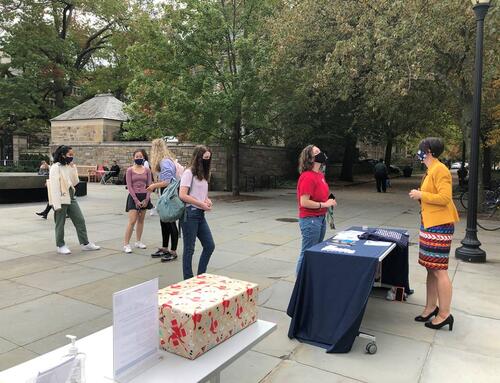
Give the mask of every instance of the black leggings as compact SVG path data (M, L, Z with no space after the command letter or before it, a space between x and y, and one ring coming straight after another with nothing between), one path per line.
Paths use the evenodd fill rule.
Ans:
M173 251L176 251L178 243L179 233L176 223L177 222L161 222L160 220L162 235L162 247L167 248L168 248L169 242L170 237L171 237L172 245L170 249Z

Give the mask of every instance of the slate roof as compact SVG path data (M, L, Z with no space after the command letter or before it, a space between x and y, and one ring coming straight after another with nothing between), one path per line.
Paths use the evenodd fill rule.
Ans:
M119 100L109 93L104 94L98 94L91 99L75 107L50 120L53 121L87 120L99 119L104 119L122 121L127 121L128 117L123 110L124 103Z

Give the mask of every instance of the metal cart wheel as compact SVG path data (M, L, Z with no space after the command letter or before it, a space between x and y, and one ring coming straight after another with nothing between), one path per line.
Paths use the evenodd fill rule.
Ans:
M376 353L377 351L377 346L375 342L371 342L366 345L366 349L367 353L372 355Z

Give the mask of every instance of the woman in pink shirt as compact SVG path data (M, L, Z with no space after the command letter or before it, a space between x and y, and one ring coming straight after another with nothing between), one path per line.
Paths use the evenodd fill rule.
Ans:
M126 174L127 187L129 194L127 198L126 209L128 213L129 219L125 234L124 245L123 249L125 253L132 253L132 248L129 243L135 225L137 222L135 248L145 249L146 245L141 242L141 237L143 232L145 215L145 210L153 208L150 199L150 193L146 190L152 181L151 171L144 166L144 156L141 150L136 150L133 155L134 165L128 168Z
M183 242L183 275L185 280L193 277L192 260L195 248L196 239L198 238L203 248L197 270L197 274L205 273L211 256L215 248L215 244L208 224L205 217L205 212L211 211L212 207L212 202L208 197L208 190L210 175L211 153L207 147L199 145L195 147L192 157L190 167L185 170L181 179L179 194L180 199L186 203L186 218L182 220Z

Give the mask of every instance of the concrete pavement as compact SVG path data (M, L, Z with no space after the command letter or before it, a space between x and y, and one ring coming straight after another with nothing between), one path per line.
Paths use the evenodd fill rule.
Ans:
M335 191L339 204L336 214L336 225L340 229L356 224L407 228L412 234L410 252L410 282L416 293L405 304L388 302L379 294L372 294L361 328L377 336L378 353L370 356L364 353L365 340L357 340L349 354L327 354L322 350L287 338L289 319L285 313L295 277L295 264L300 246L300 235L297 223L278 220L296 217L295 190L279 190L251 193L261 198L233 203L215 198L214 210L207 217L214 236L216 247L208 271L260 283L259 318L278 323L278 330L225 370L222 375L223 382L441 382L499 382L500 371L500 233L479 231L479 236L488 255L487 264L466 264L451 258L449 272L454 284L453 311L456 321L453 332L430 330L412 320L425 303L425 270L418 265L418 205L407 198L407 191L419 183L419 178L396 179L386 195L375 193L373 184L341 188ZM99 252L80 252L74 229L68 221L66 241L74 254L65 256L55 254L52 212L46 222L33 213L44 208L39 204L0 205L0 371L67 343L64 335L70 333L83 337L111 324L111 296L113 292L158 276L162 287L182 279L181 260L163 264L149 256L161 239L158 217L147 216L143 241L149 248L129 255L122 254L122 243L127 217L124 211L126 192L123 186L89 184L88 196L79 199L87 224L90 239L103 247ZM465 223L463 219L456 229L453 251L463 237Z

